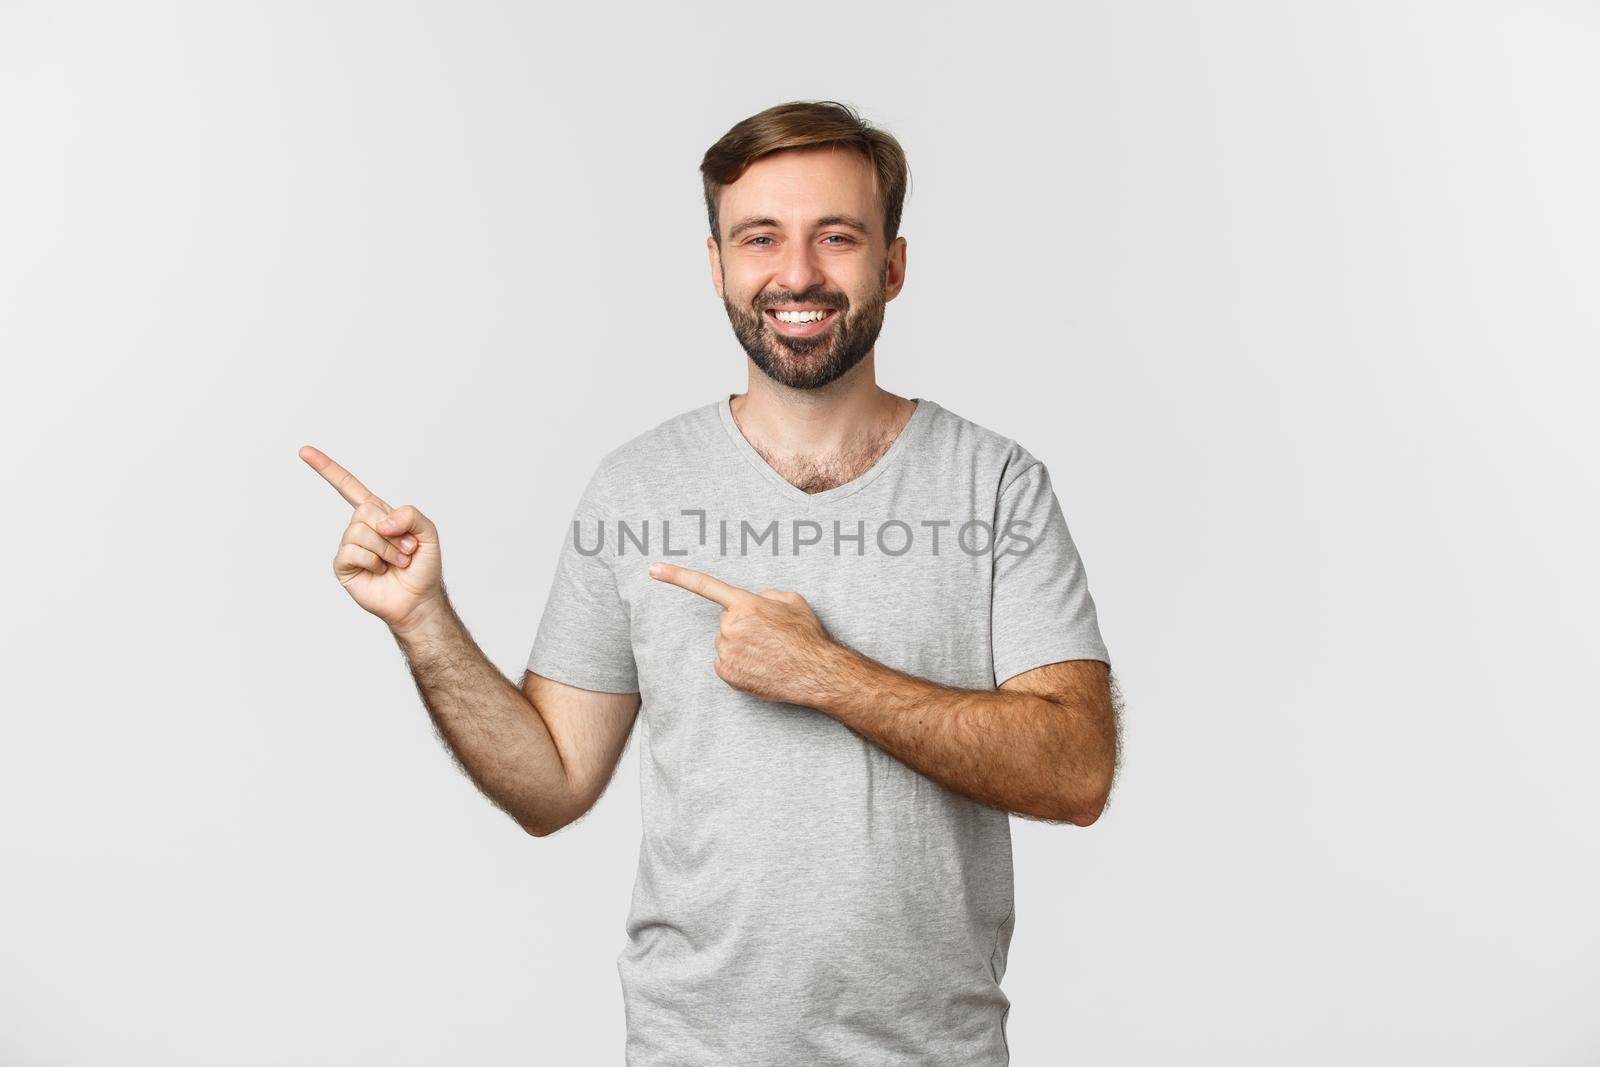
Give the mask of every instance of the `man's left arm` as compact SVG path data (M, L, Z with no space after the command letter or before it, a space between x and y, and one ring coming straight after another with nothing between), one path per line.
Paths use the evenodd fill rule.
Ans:
M922 774L973 800L1025 816L1090 825L1100 815L1110 791L1117 759L1118 731L1110 690L1109 665L1097 660L1065 660L1018 673L993 691L949 687L895 670L832 639L802 595L784 590L748 591L696 570L658 562L650 567L651 576L707 598L723 608L715 641L715 672L729 685L763 699L811 707L827 714Z
M809 674L815 689L804 703L830 716L914 769L954 791L988 805L1033 818L1090 825L1101 815L1111 790L1118 759L1119 735L1107 664L1097 660L1072 660L1049 664L1015 675L995 690L956 689L896 670L832 641Z

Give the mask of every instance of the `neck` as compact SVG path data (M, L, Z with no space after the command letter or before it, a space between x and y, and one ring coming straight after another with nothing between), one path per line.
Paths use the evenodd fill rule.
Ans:
M869 353L851 370L829 385L813 390L796 389L776 383L749 360L747 392L730 399L730 408L742 432L761 452L787 458L819 460L860 450L862 444L896 436L916 407L915 402L880 388L875 382L874 353Z

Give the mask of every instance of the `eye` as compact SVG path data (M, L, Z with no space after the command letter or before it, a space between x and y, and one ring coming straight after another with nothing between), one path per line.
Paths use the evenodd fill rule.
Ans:
M841 234L834 234L828 236L827 240L832 240L836 238L841 242L845 244L854 243L853 239Z
M753 245L760 241L770 241L771 239L765 236L759 236L752 238L747 243Z

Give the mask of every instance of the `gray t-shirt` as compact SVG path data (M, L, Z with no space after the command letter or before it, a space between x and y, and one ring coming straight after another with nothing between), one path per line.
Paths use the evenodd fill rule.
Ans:
M535 673L588 690L641 693L639 749L643 834L624 947L617 961L624 994L629 1067L693 1064L903 1064L987 1067L1009 1063L1005 1024L1010 1002L1000 988L1015 920L1009 816L938 785L816 709L765 701L729 687L713 670L720 606L647 574L657 558L699 570L751 591L779 587L803 594L833 639L898 670L949 686L987 690L1030 668L1075 658L1110 662L1080 560L1044 465L1016 443L923 398L894 444L871 469L847 484L809 495L784 480L742 436L725 398L671 418L604 456L577 507L527 665Z

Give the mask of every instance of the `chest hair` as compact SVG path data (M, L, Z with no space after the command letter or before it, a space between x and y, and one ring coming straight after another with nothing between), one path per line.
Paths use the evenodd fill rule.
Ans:
M787 481L808 494L819 493L850 482L870 469L888 450L898 435L898 429L848 443L846 447L834 453L822 456L780 455L752 441L752 446L763 459Z

